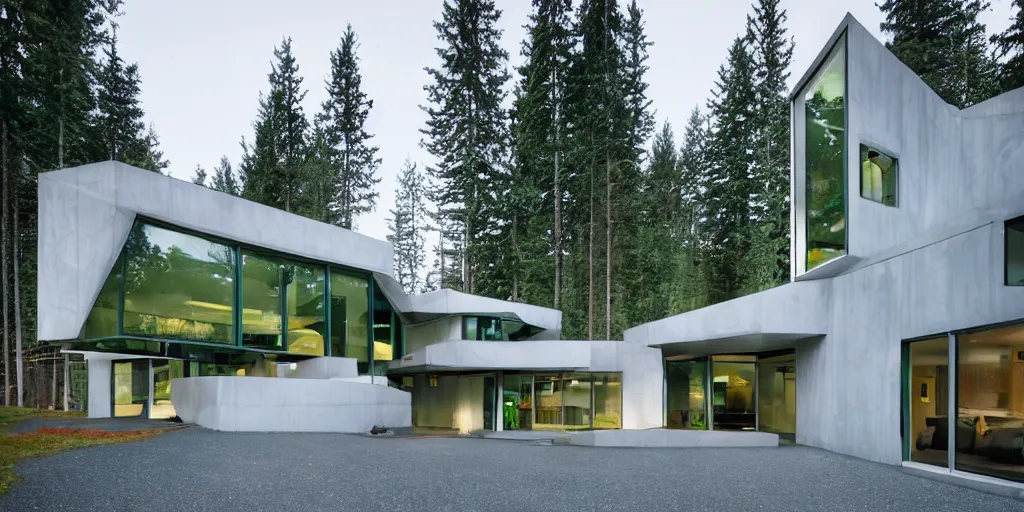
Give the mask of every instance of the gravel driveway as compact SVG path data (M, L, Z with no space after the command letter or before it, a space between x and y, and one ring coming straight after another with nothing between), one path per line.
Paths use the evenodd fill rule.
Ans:
M0 502L2 511L176 511L180 510L257 511L299 511L500 510L521 512L543 510L737 510L789 511L876 510L909 511L1024 510L1024 503L909 475L895 468L799 446L761 449L609 449L540 445L533 442L458 438L380 438L327 434L246 434L213 432L196 427L170 432L148 441L78 450L18 463L16 470L23 477Z

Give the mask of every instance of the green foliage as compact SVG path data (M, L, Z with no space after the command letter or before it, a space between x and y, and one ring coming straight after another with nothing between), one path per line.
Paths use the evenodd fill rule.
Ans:
M992 42L995 46L997 55L1003 60L999 74L1000 92L1006 92L1017 88L1024 87L1024 0L1012 0L1017 12L1011 19L1011 25L1003 32L992 37Z
M427 227L426 192L425 178L413 162L406 160L398 177L398 189L396 193L396 207L390 211L391 218L387 220L390 233L387 238L394 246L394 268L395 276L408 294L416 293L423 288L419 276L425 261L424 244Z
M924 80L946 102L962 109L989 98L998 92L998 63L993 59L987 44L985 26L977 20L980 13L989 8L989 2L981 0L919 0L909 1L887 0L878 6L887 18L881 24L882 32L892 36L887 46L894 54Z

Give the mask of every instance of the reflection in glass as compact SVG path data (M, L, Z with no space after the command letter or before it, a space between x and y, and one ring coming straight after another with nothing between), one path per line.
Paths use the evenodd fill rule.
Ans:
M955 469L1006 479L1024 482L1024 325L957 335L957 408Z
M1020 217L1006 222L1005 229L1006 236L1005 243L1005 257L1006 267L1005 271L1006 285L1017 286L1024 286L1024 217Z
M591 425L591 402L592 398L591 393L592 382L590 374L564 374L562 378L564 426L565 430L582 429L589 429Z
M113 366L113 411L115 417L128 417L141 416L145 413L149 398L149 359L134 359L127 361L114 361Z
M478 340L477 331L477 317L464 317L464 340Z
M369 300L368 279L345 274L332 268L331 277L331 344L333 356L354 358L363 365L362 372L366 371L365 366L368 361Z
M393 310L389 302L379 287L374 287L374 323L373 327L374 347L373 357L374 365L373 375L386 375L388 362L394 359L393 340Z
M325 320L324 313L324 268L286 260L283 265L284 279L287 284L287 304L288 312L287 353L321 356L325 355L324 348Z
M898 160L874 148L861 144L860 149L861 173L861 197L889 206L897 207L898 167Z
M760 358L758 362L757 404L758 412L758 430L780 434L794 440L796 429L796 360L795 353L781 356L765 358Z
M593 379L594 410L593 421L593 429L615 429L622 428L622 397L621 374L594 374Z
M118 301L123 257L119 256L104 283L85 323L83 335L84 339L113 336L117 335L117 317Z
M176 412L171 400L171 379L184 377L184 362L179 360L158 360L154 359L152 371L153 375L153 405L149 417L153 419L164 419L176 416Z
M846 200L844 187L845 107L845 43L842 39L836 45L823 68L804 96L805 107L806 195L806 219L807 241L806 268L809 270L829 260L845 254L846 226Z
M126 243L125 287L123 330L127 334L210 342L233 343L234 263L233 248L194 236L139 222L133 228Z
M533 400L532 396L533 382L533 375L522 375L508 374L504 376L503 393L503 407L502 411L503 421L503 429L508 430L528 430L532 428L532 408Z
M724 362L716 360L712 362L713 388L713 425L715 430L754 430L756 426L755 395L755 362Z
M706 376L707 360L692 360L688 361L667 361L667 427L672 428L697 429L707 429L705 398L706 392Z
M282 311L283 291L288 284L282 259L243 251L242 258L242 342L245 346L277 350L284 350L284 343L282 332Z
M534 377L534 396L535 412L534 429L562 429L562 381L558 374L552 375L538 375Z
M949 359L947 336L909 344L909 366L910 370L909 387L909 417L910 434L905 441L909 443L910 460L944 467L948 465L948 447L949 425L948 419ZM963 439L967 437L957 436Z

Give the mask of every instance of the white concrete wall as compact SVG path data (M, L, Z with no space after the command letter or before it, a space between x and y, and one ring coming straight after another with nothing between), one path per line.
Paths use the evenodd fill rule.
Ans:
M112 384L112 361L108 359L92 359L86 358L88 373L88 409L87 413L89 418L107 418L112 416L111 406L112 402L111 390Z
M462 434L484 429L483 403L484 399L484 376L460 376L457 380L454 408L454 425Z
M353 378L358 377L357 362L356 358L332 357L318 357L297 362L295 370L288 377L308 379L347 378Z
M263 432L329 432L368 433L373 426L404 427L411 426L411 398L409 393L385 386L350 382L334 379L314 379L247 377L191 377L172 380L172 400L179 415L185 422L194 423L213 430Z
M461 340L461 316L452 316L414 325L405 326L405 332L406 354L412 353L423 349L429 345L446 341Z

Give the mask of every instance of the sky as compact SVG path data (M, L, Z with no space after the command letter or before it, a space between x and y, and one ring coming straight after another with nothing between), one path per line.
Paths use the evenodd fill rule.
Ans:
M365 127L379 148L379 198L376 210L357 219L355 231L384 240L400 168L407 157L422 166L433 161L420 145L426 117L418 106L425 104L426 66L438 66L436 33L432 23L440 17L442 0L176 0L172 2L126 0L118 25L119 51L125 60L139 64L146 121L156 128L172 177L189 180L198 164L210 172L224 154L235 167L241 158L241 137L251 140L260 91L267 91L274 47L287 35L293 39L293 50L308 92L303 104L307 117L317 113L326 95L324 83L330 72L329 53L337 48L347 24L351 24L359 37L363 89L374 102ZM666 120L675 127L677 144L681 142L683 126L695 105L703 108L731 41L743 31L752 0L637 0L644 13L647 37L654 43L649 52L648 91L659 127ZM873 0L781 0L781 6L788 11L787 33L795 40L790 86L802 75L848 11L877 38L884 40L878 27L883 18ZM502 44L510 54L510 70L524 62L520 50L530 9L530 0L495 0L501 14ZM992 8L980 18L991 33L1004 31L1012 14L1010 0L992 0Z

